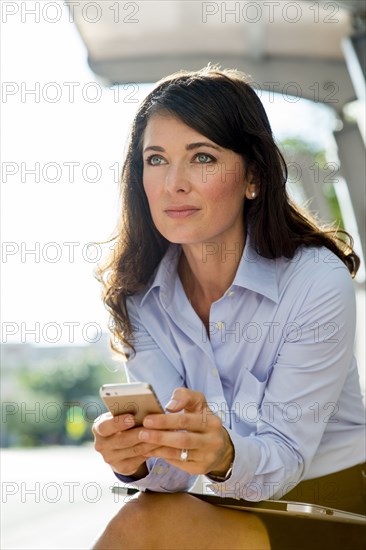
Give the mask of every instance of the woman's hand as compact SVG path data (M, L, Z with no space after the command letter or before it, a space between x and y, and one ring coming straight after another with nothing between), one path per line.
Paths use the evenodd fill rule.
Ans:
M118 473L128 476L133 476L144 477L147 473L147 469L145 465L146 458L146 454L157 447L153 444L144 443L138 438L142 427L134 427L134 417L130 414L119 415L114 417L109 411L98 417L94 423L92 430L95 438L95 449L100 452L106 462Z
M177 467L192 474L206 474L213 471L217 475L226 473L234 459L234 448L228 433L223 427L221 421L210 409L203 394L186 388L179 388L174 391L172 399L166 407L171 414L158 414L146 416L143 423L144 428L139 430L139 440L155 447L144 454L145 457L158 457L163 458L168 462ZM180 457L182 449L186 449L188 453L187 461L183 462Z

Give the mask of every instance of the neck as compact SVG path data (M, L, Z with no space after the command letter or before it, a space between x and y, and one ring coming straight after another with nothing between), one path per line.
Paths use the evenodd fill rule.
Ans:
M210 242L211 243L201 243L197 245L182 245L183 253L180 260L179 271L183 286L190 301L193 302L201 301L210 304L222 297L225 292L233 282L243 251L245 239L243 238L239 241L230 244Z

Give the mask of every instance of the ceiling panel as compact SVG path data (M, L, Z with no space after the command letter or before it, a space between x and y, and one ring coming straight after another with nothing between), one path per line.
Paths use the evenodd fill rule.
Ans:
M92 60L131 58L145 56L149 58L167 53L180 56L194 53L217 54L239 54L247 56L270 55L323 58L328 59L342 59L341 39L352 32L350 12L340 8L335 2L273 2L264 2L212 2L151 0L131 2L104 1L98 3L87 0L68 2L78 28L85 42Z
M292 2L254 2L250 1L204 2L193 0L177 0L113 1L92 2L88 0L67 1L71 14L87 47L89 65L104 84L135 82L153 82L166 75L181 69L198 69L210 62L240 69L252 75L253 79L265 89L269 80L277 82L281 88L291 82L297 83L303 97L314 99L314 85L323 91L323 98L315 98L320 101L328 98L326 90L337 89L337 101L331 105L339 112L345 103L355 98L354 89L348 74L342 49L342 40L352 34L352 23L355 10L362 11L364 0L336 2L315 2L311 0Z

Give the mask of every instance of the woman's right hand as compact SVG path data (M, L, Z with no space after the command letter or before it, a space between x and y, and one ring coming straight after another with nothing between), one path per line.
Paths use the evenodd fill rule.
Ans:
M94 443L95 449L100 453L105 461L118 473L128 476L138 475L138 477L144 477L147 473L147 469L145 465L146 457L142 456L158 446L142 442L138 437L142 427L134 427L134 417L130 414L119 415L114 417L109 411L98 417L95 421L92 428L95 440Z

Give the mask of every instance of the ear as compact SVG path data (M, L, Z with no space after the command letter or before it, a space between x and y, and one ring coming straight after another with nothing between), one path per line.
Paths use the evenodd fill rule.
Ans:
M259 190L258 179L256 175L256 171L254 167L252 166L253 167L248 166L246 170L245 178L246 180L245 197L250 200L252 200L256 198L258 194Z

